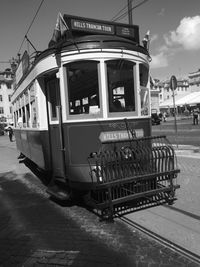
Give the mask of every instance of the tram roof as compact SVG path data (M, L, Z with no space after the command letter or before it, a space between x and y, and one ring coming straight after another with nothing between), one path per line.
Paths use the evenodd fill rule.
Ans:
M51 39L48 45L48 48L41 52L36 53L36 56L34 57L32 62L30 62L30 58L26 50L22 57L15 74L15 82L16 86L21 83L21 82L34 65L42 58L53 52L51 51L57 51L62 48L68 51L76 49L101 48L112 48L129 49L135 51L140 52L144 54L149 55L148 50L143 46L139 44L139 25L133 25L93 19L76 16L69 15L65 14L63 17L59 12L57 19L56 25Z
M66 14L63 16L59 13L56 24L53 34L52 38L49 43L49 48L55 45L61 41L66 41L70 39L74 39L89 35L104 35L120 37L130 40L137 44L140 42L139 37L139 25L134 25L119 23L108 21L94 19L70 15Z

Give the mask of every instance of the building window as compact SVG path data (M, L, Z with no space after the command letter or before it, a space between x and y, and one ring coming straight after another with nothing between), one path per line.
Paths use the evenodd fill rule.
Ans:
M0 114L4 114L4 108L2 107L0 107Z
M10 103L11 101L11 95L8 95L8 99Z
M12 113L12 106L9 107L10 113L11 115Z
M11 89L11 84L9 82L7 85L8 90L9 89Z
M4 101L3 100L3 96L1 94L0 96L0 102Z

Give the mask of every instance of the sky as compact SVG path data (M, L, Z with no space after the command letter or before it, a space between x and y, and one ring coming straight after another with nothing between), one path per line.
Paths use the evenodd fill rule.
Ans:
M132 7L136 6L141 3L142 4L132 11L133 24L139 25L140 31L140 40L142 40L147 31L150 30L150 53L152 60L150 64L152 77L162 80L169 79L173 74L178 78L187 78L189 73L197 71L200 67L200 0L132 0ZM58 13L61 12L62 15L67 14L110 21L115 17L118 12L127 6L128 0L42 0L13 0L0 0L1 11L0 20L0 70L2 71L10 65L1 62L9 62L13 57L16 58L18 53L22 54L27 49L31 49L24 40L24 37L28 31L27 37L38 51L46 49L51 38L54 30ZM117 21L121 23L128 23L128 15L121 20ZM40 5L41 6L34 21L33 20ZM123 13L128 10L124 9Z

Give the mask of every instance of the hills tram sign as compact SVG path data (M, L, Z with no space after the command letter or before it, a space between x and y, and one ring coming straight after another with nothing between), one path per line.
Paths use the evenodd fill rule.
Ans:
M63 18L67 25L69 30L72 34L76 32L82 32L94 34L100 34L115 35L121 37L122 37L133 40L137 43L139 43L139 26L137 25L132 25L120 23L113 22L81 17L65 14Z
M171 90L174 90L172 91L176 90L177 86L177 80L175 76L173 74L170 79L170 86Z

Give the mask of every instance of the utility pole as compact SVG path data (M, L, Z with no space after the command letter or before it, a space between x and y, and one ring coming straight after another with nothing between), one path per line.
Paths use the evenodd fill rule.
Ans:
M128 0L128 20L130 25L133 25L132 12L132 0Z
M170 79L170 87L172 91L173 101L174 117L175 135L176 141L177 148L178 147L177 136L177 127L176 112L175 98L175 94L174 90L175 91L177 87L177 80L175 76L173 74Z

